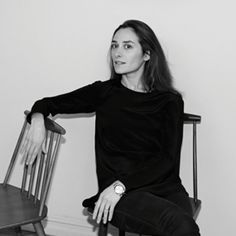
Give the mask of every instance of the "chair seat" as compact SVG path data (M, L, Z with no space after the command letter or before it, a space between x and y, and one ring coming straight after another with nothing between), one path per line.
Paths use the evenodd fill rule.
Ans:
M3 184L0 184L0 220L1 218L0 225L0 229L8 228L39 221L46 217L47 213L47 208L45 205L41 216L39 216L39 210L40 204L38 200L35 204L33 196L27 199L27 195L18 188L14 186L10 185L3 186Z

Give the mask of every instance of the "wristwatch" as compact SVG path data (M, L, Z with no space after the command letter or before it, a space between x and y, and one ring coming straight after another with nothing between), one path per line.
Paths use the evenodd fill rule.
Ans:
M116 183L115 185L114 183L114 187L113 185L115 193L120 196L122 196L125 192L125 188L123 187L124 186L118 183Z

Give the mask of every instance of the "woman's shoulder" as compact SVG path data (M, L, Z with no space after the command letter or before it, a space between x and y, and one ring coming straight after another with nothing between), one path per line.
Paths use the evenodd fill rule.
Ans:
M92 83L96 86L100 86L102 88L107 88L111 87L116 84L117 84L118 80L117 82L117 79L108 79L104 80L98 80Z
M160 98L161 100L168 101L183 101L183 99L181 93L177 92L179 91L173 90L169 90L167 91L157 91L153 92L155 98L155 96L156 96Z
M113 91L112 93L114 87L116 87L117 86L113 86L118 82L114 80L110 80L110 79L108 80L98 80L92 83L91 85L93 86L95 94L96 93L97 93L99 98L103 100L109 97L109 95L113 93Z
M154 92L151 100L153 104L154 104L160 108L161 109L165 110L174 109L183 110L184 104L184 100L183 102L182 96L179 92L175 91L161 91L157 92L158 91Z

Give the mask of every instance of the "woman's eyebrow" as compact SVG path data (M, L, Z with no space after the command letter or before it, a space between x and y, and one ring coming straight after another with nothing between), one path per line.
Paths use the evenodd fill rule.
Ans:
M123 41L123 43L133 43L134 45L134 41L130 40L125 40L127 41Z
M131 40L126 40L121 43L130 43L135 44L135 42ZM117 43L117 41L116 40L112 40L112 43Z

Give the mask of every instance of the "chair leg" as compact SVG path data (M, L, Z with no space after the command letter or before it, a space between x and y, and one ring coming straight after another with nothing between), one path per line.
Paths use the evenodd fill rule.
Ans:
M17 236L22 236L22 231L20 226L16 227L15 226L14 230Z
M108 226L108 224L104 224L101 222L99 226L99 229L98 236L107 236Z
M34 223L33 225L36 232L38 236L46 236L44 229L41 223L42 222L36 222L38 223Z
M125 231L119 229L119 236L125 236Z

